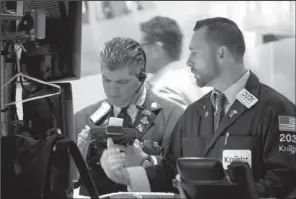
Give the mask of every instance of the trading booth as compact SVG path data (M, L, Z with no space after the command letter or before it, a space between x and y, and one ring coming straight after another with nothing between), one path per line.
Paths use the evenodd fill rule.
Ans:
M172 182L180 193L160 193L122 192L106 194L100 194L100 187L95 187L91 176L88 171L88 166L75 146L76 140L76 134L74 129L72 88L70 82L79 80L81 76L81 45L83 17L82 8L84 2L78 1L46 1L31 0L27 1L0 1L1 19L0 34L1 60L0 58L1 115L1 194L3 199L13 199L29 193L32 199L55 198L66 199L73 198L188 198L213 199L219 195L221 199L253 199L258 198L254 181L248 163L234 160L228 167L228 174L224 171L221 161L209 158L181 158L177 160L178 177ZM114 17L110 11L111 2L105 0L103 4L105 17L109 19ZM77 194L81 181L85 185L90 196L86 197ZM80 180L76 179L78 171L80 175ZM12 148L21 145L22 149ZM142 9L140 2L137 9ZM12 156L16 159L9 161ZM35 194L38 188L39 194Z

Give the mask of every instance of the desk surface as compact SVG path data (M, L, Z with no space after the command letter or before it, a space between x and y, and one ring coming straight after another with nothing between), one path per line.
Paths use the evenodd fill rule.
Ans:
M141 198L171 198L169 199L176 198L180 198L179 195L174 194L170 193L162 193L144 192L118 192L116 193L106 194L99 197L102 198L139 198L138 196L141 196ZM86 198L90 199L90 197L83 196L79 195L79 189L81 188L76 188L78 189L74 189L73 199L79 199Z
M99 197L102 198L106 198L110 196L112 197L110 198L132 198L133 195L131 195L132 193L137 194L143 196L142 198L181 198L177 195L162 193L146 193L138 192L140 193L130 192L120 192L118 193L107 194ZM78 189L74 189L74 192L73 199L90 199L90 197L83 196L79 195L79 189L81 188L76 188ZM276 199L274 198L259 198L262 199ZM135 194L134 197L135 198L137 198Z

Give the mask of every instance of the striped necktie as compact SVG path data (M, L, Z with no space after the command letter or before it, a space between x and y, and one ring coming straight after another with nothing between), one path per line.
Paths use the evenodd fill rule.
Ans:
M225 94L218 92L220 93L215 93L214 96L215 94L215 99L216 109L214 117L214 125L215 131L219 126L219 125L221 122L223 118L225 113L224 112L224 107L226 99L226 98Z

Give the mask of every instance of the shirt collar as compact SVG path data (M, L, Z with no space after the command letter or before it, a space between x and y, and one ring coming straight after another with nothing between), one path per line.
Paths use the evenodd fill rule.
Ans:
M250 71L248 70L244 75L229 87L223 92L225 94L226 98L226 103L231 104L233 104L236 99L236 94L240 92L245 86L250 75ZM210 98L215 108L215 95L213 94L217 93L215 94L221 93L215 89L213 89L211 94Z
M141 94L138 98L136 102L137 103L133 103L129 106L135 106L133 105L139 106L143 106L144 103L146 99L147 93L147 88L145 84L144 83L143 89ZM121 110L121 108L114 105L113 106L114 115L118 115Z

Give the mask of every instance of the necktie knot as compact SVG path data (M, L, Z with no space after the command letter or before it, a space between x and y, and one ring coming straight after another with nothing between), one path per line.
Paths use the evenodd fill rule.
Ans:
M127 113L128 107L124 107L124 109L123 107L117 117L120 118L124 119L123 120L123 127L127 128L131 128L132 126L132 120L129 114Z
M219 106L224 106L226 99L226 97L224 93L216 93L216 102L217 110Z
M127 113L127 109L129 108L125 107L123 109L122 107L118 115L122 115Z

